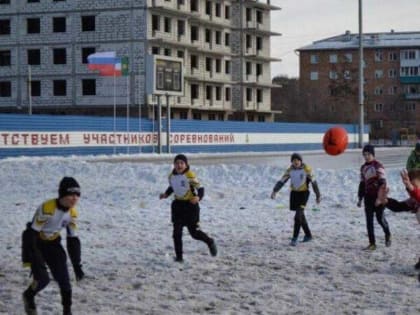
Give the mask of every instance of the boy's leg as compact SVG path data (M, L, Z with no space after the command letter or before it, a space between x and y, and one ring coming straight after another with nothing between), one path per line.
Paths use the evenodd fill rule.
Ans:
M71 314L72 292L67 264L67 256L64 249L61 244L59 239L54 241L49 245L43 249L43 253L47 264L50 270L53 277L57 282L60 288L61 298L62 298L63 312L65 314Z
M413 208L407 201L407 200L402 201L398 201L392 198L388 198L387 200L388 200L386 204L385 203L385 207L394 212L398 212L411 211L413 210Z
M65 291L67 290L60 290L62 302L63 308L63 315L70 315L72 314L71 310L72 298L72 292L71 290Z
M385 234L385 242L386 246L390 246L391 244L391 235L388 223L385 217L384 212L384 208L382 207L375 209L377 221L381 226Z
M295 211L294 224L293 235L291 245L294 246L297 244L297 239L301 228L305 225L304 229L305 235L310 235L310 231L305 218L304 213L304 209L306 205L307 201L309 197L309 191L291 191L290 196L290 209Z
M295 210L294 223L293 235L293 239L297 239L299 235L300 229L302 225L303 217L303 210Z
M302 210L301 220L302 224L302 228L304 231L305 235L305 239L309 239L312 238L312 235L307 222L306 217L304 213L304 210Z
M180 222L176 222L174 223L173 224L173 236L175 253L176 257L176 261L182 261L183 259L183 251L182 236L183 224L179 223Z
M47 286L50 280L44 259L42 257L41 253L39 252L34 259L31 264L31 269L33 277L33 281L25 291L24 290L23 296L24 306L26 314L36 314L36 310L35 297L36 294Z
M175 255L176 255L175 259L178 263L183 261L183 246L182 241L183 227L185 224L185 208L188 203L177 200L174 200L171 205L171 212L173 227L173 236Z
M189 224L187 227L191 237L197 240L200 240L206 243L209 248L210 252L212 256L216 256L217 254L217 248L215 244L215 241L211 238L204 232L200 229L199 224L200 223L196 223L192 224Z
M369 207L365 207L366 224L368 235L369 241L369 245L375 245L376 241L375 243L374 226L374 220L373 222L374 215L374 211Z

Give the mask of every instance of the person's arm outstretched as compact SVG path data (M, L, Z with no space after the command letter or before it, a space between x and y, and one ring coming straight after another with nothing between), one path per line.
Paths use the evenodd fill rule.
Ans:
M290 177L289 173L290 171L290 169L288 169L282 177L275 185L271 194L271 199L275 199L277 192L280 191L280 190Z

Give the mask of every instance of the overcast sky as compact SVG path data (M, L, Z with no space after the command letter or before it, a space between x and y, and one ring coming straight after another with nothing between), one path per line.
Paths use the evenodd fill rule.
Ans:
M358 33L358 0L271 0L272 4L282 8L278 11L272 11L271 18L272 30L282 34L282 36L273 36L271 56L283 59L282 62L272 63L272 77L279 75L286 75L290 77L297 77L299 72L298 67L298 57L294 50L298 48L310 44L314 41L341 34L348 30L354 33ZM363 0L363 32L389 32L392 28L396 31L420 31L420 0Z

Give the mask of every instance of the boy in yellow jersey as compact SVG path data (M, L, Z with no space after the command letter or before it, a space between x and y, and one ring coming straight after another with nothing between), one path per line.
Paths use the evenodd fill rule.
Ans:
M75 209L80 197L80 186L74 178L70 177L64 177L59 184L58 198L46 201L38 207L33 218L32 222L28 223L27 227L22 236L22 257L23 263L30 265L33 277L33 281L29 287L23 292L23 298L26 314L37 314L34 296L47 286L50 280L47 270L48 266L54 279L58 282L60 290L63 308L63 315L71 315L72 292L67 265L67 257L61 242L61 238L60 233L63 227L67 229L67 250L71 260L77 281L83 279L84 275L81 264L81 247L79 239L75 234L76 226L77 210Z
M316 202L320 204L320 194L318 186L312 173L311 167L304 163L300 154L294 152L291 156L291 166L286 171L280 180L276 184L271 195L271 199L275 199L276 194L289 179L291 180L290 206L290 210L295 211L293 236L290 245L292 246L296 246L300 229L302 227L305 234L302 242L307 242L312 240L312 235L307 222L304 212L309 196L309 183L312 183L312 187L316 195Z
M174 199L171 206L171 212L173 227L173 234L175 253L176 254L175 261L179 262L183 262L183 256L182 235L183 227L186 226L191 236L195 239L205 242L208 246L212 256L217 256L217 248L214 240L201 230L199 226L199 218L200 214L199 201L204 197L204 189L200 184L195 175L190 169L186 155L178 154L174 160L174 168L169 177L169 186L164 193L160 194L160 199L168 198L174 192Z

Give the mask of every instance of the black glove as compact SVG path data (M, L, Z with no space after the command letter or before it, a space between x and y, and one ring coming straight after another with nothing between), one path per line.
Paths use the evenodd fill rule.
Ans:
M67 248L70 259L72 263L76 278L77 282L83 279L85 275L82 269L81 260L81 246L79 238L75 237L67 237Z

